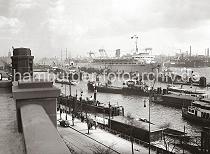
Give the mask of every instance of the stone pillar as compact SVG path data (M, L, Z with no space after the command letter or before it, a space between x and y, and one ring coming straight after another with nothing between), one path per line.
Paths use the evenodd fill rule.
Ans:
M13 85L12 90L14 101L15 99L17 115L18 127L19 132L22 132L22 127L20 109L21 107L28 104L37 104L43 107L47 114L51 120L55 127L57 127L57 99L60 94L60 89L54 87L52 82L35 82L37 81L31 82L27 82L19 81L17 85Z

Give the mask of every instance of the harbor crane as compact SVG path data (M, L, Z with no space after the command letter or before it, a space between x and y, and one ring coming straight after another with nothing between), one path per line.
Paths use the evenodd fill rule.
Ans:
M88 53L90 58L93 58L93 54L95 57L95 53L91 51L89 52Z
M99 49L100 56L101 58L108 57L107 53L105 49Z

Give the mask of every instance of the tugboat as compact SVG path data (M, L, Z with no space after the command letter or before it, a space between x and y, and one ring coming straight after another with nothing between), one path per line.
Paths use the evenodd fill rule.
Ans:
M192 103L190 107L189 105L188 108L182 108L182 117L191 121L193 121L199 124L205 125L206 126L210 126L210 104L205 102L200 101L196 101Z

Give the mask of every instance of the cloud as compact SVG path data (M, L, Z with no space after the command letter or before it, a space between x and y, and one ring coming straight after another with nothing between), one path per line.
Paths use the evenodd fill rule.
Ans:
M22 26L20 20L19 22L18 18L9 18L2 16L0 16L0 32L1 36L0 37L2 36L12 34L10 35L16 34L20 31L21 27Z
M132 0L132 2L129 0L72 0L67 1L63 0L10 0L6 1L0 1L0 27L4 27L0 31L1 40L6 39L0 45L6 48L5 42L7 41L18 46L27 46L32 48L33 52L36 56L60 55L61 48L67 48L73 52L72 55L83 54L90 50L95 50L102 47L106 48L112 51L117 48L130 51L133 46L133 42L129 39L131 35L135 34L139 35L141 39L139 41L142 48L147 46L159 49L173 47L183 48L189 44L193 45L200 49L208 46L208 42L210 38L209 31L210 21L209 23L210 10L210 3L206 0ZM12 38L9 41L5 38Z

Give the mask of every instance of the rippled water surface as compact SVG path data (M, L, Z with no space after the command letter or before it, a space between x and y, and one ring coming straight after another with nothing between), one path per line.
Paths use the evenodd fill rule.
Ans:
M199 126L194 125L191 123L187 121L182 119L182 116L181 109L177 109L165 106L158 104L151 103L151 122L159 126L166 124L170 124L170 127L176 129L183 131L185 125L186 129L186 132L191 134L195 134L199 132L200 128ZM149 114L148 113L149 110L148 105L148 98L146 97L136 96L132 96L117 94L101 93L97 93L97 98L100 102L105 103L118 104L124 106L125 112L125 114L130 113L131 113L133 117L137 118L144 118L148 119ZM76 95L76 90L79 97L81 91L83 91L83 97L89 97L93 95L93 93L88 92L87 87L87 82L81 82L76 86L71 86L72 88L72 95ZM191 69L197 72L202 76L208 77L207 78L207 82L210 82L210 68L194 68L196 69ZM62 92L65 93L65 85L61 86L60 84L54 84L58 87L61 88ZM158 83L154 84L157 88L159 86L166 87L166 84ZM66 86L66 94L69 95L69 86ZM146 100L146 107L144 107L144 100ZM191 88L188 86L184 86L184 88ZM210 95L210 91L206 88L205 88L208 92ZM195 89L199 89L200 88L192 87Z

